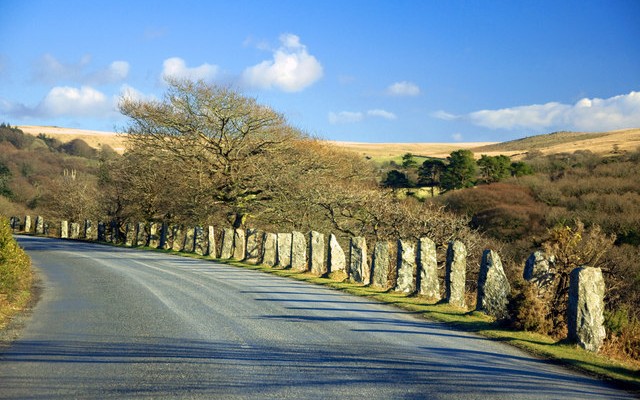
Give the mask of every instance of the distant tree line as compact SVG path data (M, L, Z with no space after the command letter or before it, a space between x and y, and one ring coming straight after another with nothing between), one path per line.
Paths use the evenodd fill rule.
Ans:
M410 153L403 155L401 168L388 170L382 183L384 187L393 188L430 187L433 195L436 189L442 192L471 187L481 183L487 184L501 181L509 177L518 177L533 174L531 166L522 161L512 162L508 156L503 155L493 156L483 155L476 161L473 151L462 149L453 152L444 160L436 158L428 158L419 166L414 155ZM417 179L412 179L412 176L417 176Z

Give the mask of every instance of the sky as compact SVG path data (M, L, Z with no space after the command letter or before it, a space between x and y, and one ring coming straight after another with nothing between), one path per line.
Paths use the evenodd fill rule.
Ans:
M136 1L0 0L0 121L14 125L45 125L120 132L128 125L116 106L124 96L158 101L166 92L165 76L198 80L234 89L285 115L291 124L314 136L331 140L366 142L458 142L503 141L562 130L591 132L640 127L640 0L517 0L414 0L375 1L333 0Z

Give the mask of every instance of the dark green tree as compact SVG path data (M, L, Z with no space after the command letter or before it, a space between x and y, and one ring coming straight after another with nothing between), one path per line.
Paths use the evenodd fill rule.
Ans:
M9 186L12 174L10 170L6 164L0 160L0 195L7 197L11 197L13 194Z
M445 168L445 164L442 160L436 159L428 159L423 162L418 172L419 176L418 184L424 186L430 187L432 197L435 196L435 188L440 187L441 183L441 176Z
M504 155L492 156L482 155L477 164L479 168L480 178L483 182L488 183L497 182L507 178L510 174L511 161L509 157Z
M452 152L448 158L447 156L448 163L441 176L441 186L445 191L475 186L474 185L477 172L477 165L472 151L463 149Z
M511 176L515 177L519 177L527 175L532 175L534 172L532 166L524 162L520 161L516 162L511 163L510 170Z
M411 153L407 153L402 156L403 163L402 161L402 167L406 169L409 169L414 168L417 166L417 162L415 159L414 155Z
M383 186L396 189L397 188L406 188L411 186L408 178L406 174L400 171L396 170L390 170L387 175L383 182Z

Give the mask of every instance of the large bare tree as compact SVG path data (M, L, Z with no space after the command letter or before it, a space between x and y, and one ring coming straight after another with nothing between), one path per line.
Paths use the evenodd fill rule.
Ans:
M180 175L175 177L176 185L189 182L187 189L191 189L191 202L228 209L229 221L236 227L242 226L254 203L261 201L268 195L263 185L256 179L261 165L275 153L281 153L295 141L304 136L297 130L288 125L284 116L229 88L208 84L204 82L172 79L168 81L169 87L163 99L159 101L123 98L120 104L120 111L131 120L126 130L130 151L154 157L162 157L181 167Z

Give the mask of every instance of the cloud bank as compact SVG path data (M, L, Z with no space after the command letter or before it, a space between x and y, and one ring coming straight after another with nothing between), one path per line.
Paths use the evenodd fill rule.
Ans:
M125 61L114 61L107 66L93 71L89 69L92 59L90 55L83 56L78 62L72 63L64 63L58 60L50 54L46 54L36 63L32 80L50 84L58 84L65 81L84 85L104 85L116 83L124 81L128 76L130 67L129 63Z
M264 61L254 66L245 69L242 75L242 81L248 86L265 89L275 88L287 92L298 92L313 84L323 76L323 67L316 58L308 53L306 47L300 41L298 36L291 34L282 34L280 38L281 47L273 51L273 59Z
M604 99L596 98L584 98L573 104L566 104L555 102L491 110L481 110L463 115L454 115L441 110L431 114L433 117L445 120L464 120L485 128L510 130L517 129L551 130L602 131L640 127L640 92L633 92Z
M115 98L110 97L96 89L89 86L74 87L66 86L57 86L52 88L38 104L34 106L30 106L5 100L0 100L0 112L4 113L15 118L46 118L69 117L108 117L113 116L116 112L116 102Z

